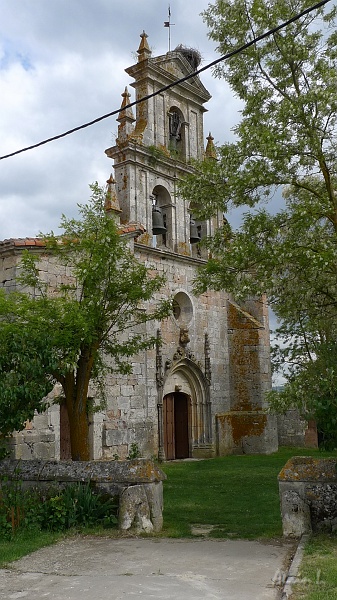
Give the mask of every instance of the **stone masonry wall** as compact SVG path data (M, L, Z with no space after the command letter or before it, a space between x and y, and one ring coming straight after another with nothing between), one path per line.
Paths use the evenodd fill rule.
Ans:
M157 272L166 276L167 280L166 286L154 300L164 297L172 297L183 290L190 298L193 308L190 320L187 324L190 338L189 347L204 371L205 356L204 351L204 335L208 331L210 342L210 354L212 369L211 393L213 430L215 426L215 414L229 406L228 369L228 352L226 344L226 295L217 293L209 293L197 298L192 293L193 280L196 274L196 264L184 257L172 257L161 251L137 245L137 257L148 266L153 266ZM158 455L158 391L156 383L156 355L154 349L132 359L133 375L122 377L109 376L107 383L108 400L106 414L103 421L103 458L111 458L117 455L122 458L126 456L132 443L137 443L142 456ZM181 323L171 316L161 324L147 323L147 332L153 335L156 327L161 327L163 364L172 360L179 344Z
M230 300L228 306L229 368L230 410L217 415L217 448L220 455L235 453L270 453L277 450L277 430L276 417L270 415L265 412L266 407L265 394L271 386L269 333L267 308L264 298L255 303L250 302L250 312Z
M127 458L132 444L138 445L141 456L155 456L158 451L158 391L156 383L156 357L155 348L132 358L133 373L129 376L108 375L106 380L107 392L107 409L103 412L92 415L91 436L92 457L96 459ZM205 332L209 334L212 375L210 390L212 406L213 432L215 428L215 414L229 409L228 354L227 341L226 294L210 292L197 298L191 292L199 261L175 255L170 257L164 252L137 245L137 257L167 277L166 288L156 297L171 297L180 292L187 293L193 306L190 320L187 324L190 338L189 347L203 371L205 367L204 340ZM54 405L45 415L37 415L24 432L16 433L10 443L13 456L19 458L60 458L60 432L59 405ZM61 283L71 282L71 271L56 264L55 260L44 253L42 249L33 247L33 251L38 251L41 257L40 268L42 278L49 282L52 290ZM163 362L171 361L179 343L181 323L172 316L161 325L163 344ZM10 289L14 289L20 256L19 252L15 257L7 256L1 259L0 279ZM143 330L152 335L160 323L143 325Z
M304 447L306 444L305 436L307 427L307 423L302 419L300 417L297 410L289 410L283 415L277 415L278 435L278 441L280 446L300 447Z

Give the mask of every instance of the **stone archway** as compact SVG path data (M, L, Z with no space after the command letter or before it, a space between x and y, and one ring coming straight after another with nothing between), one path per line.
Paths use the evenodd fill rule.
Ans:
M208 383L198 364L186 357L172 365L166 375L163 388L163 402L162 423L158 423L163 433L163 448L165 457L168 461L177 458L182 458L212 455L212 436L211 407Z

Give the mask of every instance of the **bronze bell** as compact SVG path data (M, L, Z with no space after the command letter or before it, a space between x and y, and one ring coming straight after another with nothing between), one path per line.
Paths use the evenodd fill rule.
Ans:
M192 219L190 219L190 242L191 244L195 244L201 241L201 237L200 232L197 227L196 222Z
M161 210L158 206L156 206L156 205L152 207L152 231L153 235L157 235L164 234L168 231L167 230L164 224L163 216Z

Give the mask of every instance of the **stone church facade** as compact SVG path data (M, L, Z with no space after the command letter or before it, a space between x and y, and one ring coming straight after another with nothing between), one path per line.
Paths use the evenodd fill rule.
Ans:
M158 94L136 105L136 114L129 108L130 94L126 88L123 94L116 144L106 150L107 157L113 161L114 174L108 179L109 199L106 209L113 212L138 259L166 276L165 293L174 299L173 315L161 323L143 325L152 333L156 327L158 343L155 348L133 358L133 374L128 376L108 376L107 381L107 406L105 411L91 416L91 451L93 459L125 458L136 445L142 456L163 459L212 456L233 453L269 453L277 450L278 444L276 418L266 412L265 394L271 385L268 308L264 297L239 306L227 293L210 291L196 297L192 289L198 268L207 260L206 251L199 242L202 237L212 234L222 224L222 213L204 223L194 220L189 204L180 197L177 185L178 180L191 170L190 159L214 159L213 137L209 135L204 148L203 114L210 96L197 75L168 88L166 87L196 70L197 53L180 47L162 56L153 57L143 32L138 52L138 62L125 70L132 77L137 101L162 89ZM39 415L10 441L15 458L68 458L69 452L65 407L56 403L45 414ZM34 239L0 241L0 284L10 290L15 287L17 269L23 248L40 254L40 267L51 285L56 281L65 281L69 275L49 258L40 240Z

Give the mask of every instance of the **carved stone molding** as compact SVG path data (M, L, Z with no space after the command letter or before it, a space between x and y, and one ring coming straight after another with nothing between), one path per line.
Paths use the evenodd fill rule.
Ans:
M211 381L211 376L212 374L211 369L210 352L209 337L207 331L205 334L204 352L205 356L205 377L209 385L210 385Z
M162 340L161 333L160 329L157 330L156 351L156 383L158 388L162 388L163 387L164 379L163 373L162 356Z

